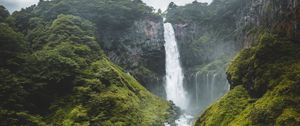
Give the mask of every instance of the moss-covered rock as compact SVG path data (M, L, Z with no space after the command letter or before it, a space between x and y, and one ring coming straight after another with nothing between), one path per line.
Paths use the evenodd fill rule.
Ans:
M293 41L282 38L274 34L267 32L261 32L258 39L258 44L248 49L244 49L234 60L229 66L227 71L228 79L230 82L232 90L218 102L214 104L207 110L203 114L196 123L196 125L225 125L233 126L240 125L238 126L255 125L261 126L282 125L288 125L295 126L300 124L298 116L300 112L300 88L299 84L300 62L300 45ZM241 88L245 90L241 94L237 93L237 90L241 89ZM230 112L230 114L223 115L224 112ZM235 97L244 97L238 99ZM230 107L226 107L226 105L230 105ZM232 98L229 96L235 96Z
M230 92L223 97L222 100L219 101L214 105L210 107L204 112L200 118L195 124L195 125L200 126L200 125L223 126L227 126L231 121L235 119L235 116L245 109L246 105L250 102L252 101L245 88L241 86L237 86Z

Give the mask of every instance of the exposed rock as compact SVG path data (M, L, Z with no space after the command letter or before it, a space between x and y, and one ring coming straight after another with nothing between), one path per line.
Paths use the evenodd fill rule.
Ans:
M152 92L160 96L165 96L163 84L165 73L165 52L164 48L163 27L163 19L158 16L149 16L137 21L135 21L133 26L123 32L113 43L102 43L102 47L104 47L104 50L110 59L115 63L123 67L124 69L135 77L136 77L139 82Z
M241 6L240 11L241 12L236 21L236 26L235 31L238 31L236 35L236 48L243 49L230 64L227 71L227 77L231 86L231 91L217 102L209 107L196 122L196 126L212 126L217 125L226 126L267 125L300 125L299 113L299 98L300 94L299 79L298 75L300 71L299 66L300 57L299 35L299 31L298 27L299 23L299 0L251 0L247 1L243 0L238 0Z
M255 29L267 29L274 32L283 37L286 37L295 41L299 41L299 27L300 17L299 15L300 11L299 4L300 4L299 0L283 0L285 1L277 0L257 0L243 1L241 0L241 5L243 5L242 12L239 20L237 24L237 30L242 31L239 40L243 42L242 48L249 47L251 46L251 41L253 44L253 38L256 38L256 35L251 33L255 32Z

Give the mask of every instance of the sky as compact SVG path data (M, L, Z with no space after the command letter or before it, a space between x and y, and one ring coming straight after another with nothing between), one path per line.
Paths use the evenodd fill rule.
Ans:
M0 4L5 6L10 12L12 12L16 10L20 10L22 8L27 7L34 4L38 3L39 0L0 0Z
M0 0L0 4L5 6L10 12L12 12L16 10L20 10L22 8L27 7L34 4L38 3L39 0ZM155 9L159 9L159 8L164 11L166 9L170 2L173 2L177 4L178 5L184 5L188 3L190 3L195 0L143 0L146 4L155 8ZM205 2L209 3L213 0L198 0L198 2Z
M148 5L154 7L156 9L160 9L164 11L166 10L170 2L174 2L177 5L184 5L188 3L191 3L195 0L141 0L143 1ZM196 0L199 2L204 2L211 3L212 0Z

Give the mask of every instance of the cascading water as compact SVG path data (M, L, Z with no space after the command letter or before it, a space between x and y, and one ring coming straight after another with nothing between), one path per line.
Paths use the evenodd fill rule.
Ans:
M216 94L215 89L215 83L216 85L215 81L217 74L218 73L214 73L212 77L212 80L210 86L210 101L213 102L214 101L216 97L215 94Z
M206 76L206 88L208 92L210 88L210 77L209 79L210 75L210 71L209 71ZM211 96L209 94L209 98L208 100L210 103Z
M187 96L187 92L185 90L183 86L183 81L184 77L180 63L180 57L176 40L173 27L172 28L172 24L168 23L165 23L164 26L165 49L166 55L166 86L165 88L167 96L167 99L173 101L175 105L179 106L181 109L186 110L188 107L189 101ZM191 122L192 116L182 115L180 119L178 119L175 123L179 126L190 126L192 121Z
M165 23L164 25L165 31L164 38L165 36L165 40L166 60L166 87L167 99L173 101L175 105L179 106L182 109L187 109L188 100L187 99L187 94L183 86L183 74L182 69L180 64L179 55L177 44L174 33L174 29L170 23Z
M219 98L229 91L230 87L226 78L225 72L221 69L213 69L208 71L202 70L198 71L194 73L194 82L193 87L194 89L189 91L191 91L194 92L191 97L196 100L194 100L189 103L193 106L192 110L197 114L204 110L205 109Z
M196 105L200 104L199 103L199 88L198 79L198 75L200 71L198 71L197 73L196 71L195 78L195 91L196 89L195 94L196 98L195 102L196 100Z

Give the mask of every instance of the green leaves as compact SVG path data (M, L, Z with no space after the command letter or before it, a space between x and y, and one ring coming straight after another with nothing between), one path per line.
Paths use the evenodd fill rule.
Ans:
M31 59L34 65L32 66L35 66L39 72L40 77L49 80L55 80L59 82L62 79L71 76L76 72L74 71L78 71L79 66L77 62L76 61L76 56L74 56L74 50L72 50L69 48L65 48L63 49L67 49L63 51L67 53L65 54L63 54L56 50L57 49L51 50L45 50L39 51L33 54L33 59ZM62 56L65 55L67 56Z
M28 82L28 79L23 78L12 73L10 70L6 69L0 68L0 101L1 99L0 108L3 107L4 107L7 109L19 110L23 108L25 104L21 104L24 102L24 97L28 95L28 93L25 88L26 88L26 82Z
M6 21L4 20L9 16L9 12L8 11L4 6L0 5L0 22Z
M113 38L117 39L116 32L121 31L131 26L134 21L138 20L142 17L152 13L152 8L148 7L139 0L55 0L51 1L40 1L38 6L33 6L15 13L7 19L11 27L5 24L0 24L0 50L1 59L0 78L0 125L31 125L46 125L45 120L48 124L55 125L152 125L156 124L162 125L172 113L168 102L162 100L151 94L136 81L131 75L127 74L120 68L109 61L104 54L97 41L95 33L97 33L99 39L105 33ZM11 62L11 58L15 67L3 66ZM14 31L13 28L23 33L25 37L21 34Z
M203 21L209 17L210 16L208 12L209 8L206 4L196 2L192 4L188 4L184 6L181 6L177 7L172 1L169 6L167 16L166 14L167 20L167 22L176 23L183 23L198 22L198 23Z
M46 124L42 119L41 117L36 115L32 115L27 112L21 111L22 112L14 111L13 111L2 109L0 111L0 124L3 125L22 125L39 126L46 126Z
M8 65L7 61L10 59L14 58L18 55L17 54L25 50L24 42L24 38L23 38L22 34L16 32L6 24L4 24L0 23L0 66Z

